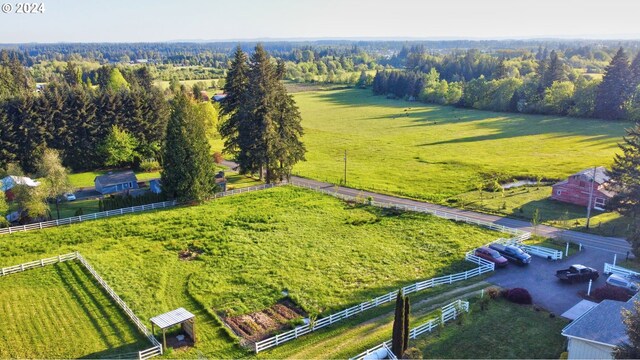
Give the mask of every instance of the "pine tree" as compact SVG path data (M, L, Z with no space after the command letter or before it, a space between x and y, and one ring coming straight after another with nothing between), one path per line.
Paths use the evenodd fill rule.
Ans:
M635 227L632 231L636 234L640 231L640 191L640 123L636 123L635 127L627 130L627 134L619 146L623 153L615 155L614 163L610 172L611 183L616 193L610 205L611 208L616 210L625 216L631 219ZM640 241L636 241L631 243L636 255L640 249Z
M629 340L617 346L614 350L614 357L618 359L636 359L640 358L640 301L634 300L632 310L622 309L623 322L626 327L626 333Z
M601 84L599 85L596 98L594 116L604 119L620 119L625 116L624 105L631 93L630 85L631 73L627 56L621 47L607 67Z
M408 297L404 296L401 289L397 294L394 320L392 332L392 351L397 358L402 358L402 356L408 347L409 333L409 322L410 306Z
M163 190L173 197L183 200L203 201L216 190L213 160L210 154L210 147L206 134L206 123L205 114L197 104L184 93L178 93L173 101L172 111L167 128L165 144L163 150L163 169L161 176Z

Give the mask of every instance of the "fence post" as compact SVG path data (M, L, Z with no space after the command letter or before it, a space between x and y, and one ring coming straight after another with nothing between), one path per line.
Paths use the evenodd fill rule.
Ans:
M569 249L569 242L566 243L565 257L569 256L568 255Z
M590 294L592 286L592 279L589 280L587 295L590 296Z
M616 266L617 254L614 254L613 266Z

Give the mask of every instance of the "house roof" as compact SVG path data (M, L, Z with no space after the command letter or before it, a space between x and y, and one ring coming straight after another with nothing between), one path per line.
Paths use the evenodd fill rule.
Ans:
M168 312L154 317L150 319L151 322L158 326L162 329L167 328L171 326L179 324L185 321L195 317L196 316L183 308L179 308Z
M627 302L622 302L610 300L605 300L594 307L575 320L562 330L562 335L570 337L576 337L585 340L615 346L627 341L628 337L626 333L626 328L623 322L622 313L622 309L633 310L633 301L637 298L635 296Z
M40 185L40 182L34 180L28 177L20 176L8 176L0 180L3 183L0 185L0 189L4 192L11 189L17 185L23 185L31 187L35 187Z
M131 182L137 182L137 179L135 175L132 170L126 170L128 171L107 174L96 177L94 181L99 182L103 186L108 186L126 183Z

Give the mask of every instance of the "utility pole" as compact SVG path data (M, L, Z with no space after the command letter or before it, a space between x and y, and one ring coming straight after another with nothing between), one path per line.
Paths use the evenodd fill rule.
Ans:
M593 170L593 176L590 185L589 195L589 199L587 208L587 212L586 229L589 229L590 223L591 211L593 194L593 190L595 183L596 171L596 167L594 167Z
M344 155L344 184L346 187L347 183L347 151L345 148Z

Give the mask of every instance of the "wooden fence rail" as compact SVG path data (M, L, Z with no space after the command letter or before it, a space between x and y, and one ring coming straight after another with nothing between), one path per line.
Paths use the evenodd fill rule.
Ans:
M441 308L442 316L430 320L425 324L412 328L409 332L409 339L415 339L421 335L432 331L442 324L457 318L461 312L469 312L469 302L458 299L458 300L446 305ZM359 360L364 359L368 355L382 351L384 356L379 358L397 358L390 351L392 340L388 340L353 357L349 360ZM385 355L383 350L380 349L385 349L387 353Z
M18 232L22 232L43 229L58 226L71 224L108 217L121 215L145 211L160 209L172 207L181 204L176 200L155 203L144 205L129 207L77 216L55 220L30 224L9 227L0 229L0 234L10 234ZM245 188L236 189L224 192L215 193L210 199L214 199L253 191L267 189L277 185L272 184L264 184Z
M31 269L43 267L48 265L52 265L57 263L66 261L75 260L77 257L76 253L67 253L69 254L59 255L54 257L42 259L8 267L4 267L0 269L0 276L4 276L20 272Z

